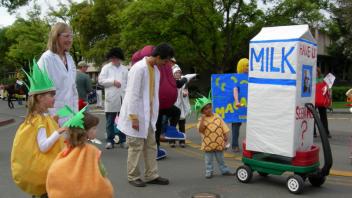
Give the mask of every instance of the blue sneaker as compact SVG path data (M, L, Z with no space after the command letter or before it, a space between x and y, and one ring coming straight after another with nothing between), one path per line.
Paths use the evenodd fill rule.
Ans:
M168 140L185 140L186 138L186 134L183 133L178 131L176 128L176 127L171 126L167 126L166 130L164 134L164 138Z
M157 150L157 154L156 159L158 160L162 160L160 159L166 158L167 154L166 150L161 148L158 148Z

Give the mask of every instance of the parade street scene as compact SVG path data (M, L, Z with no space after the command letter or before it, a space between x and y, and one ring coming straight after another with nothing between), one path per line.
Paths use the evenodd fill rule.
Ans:
M116 193L116 197L125 197L129 198L140 197L151 198L158 197L181 198L188 198L203 193L209 193L212 198L217 196L226 198L237 197L296 197L296 195L289 193L285 186L286 178L290 173L279 176L271 175L263 177L254 172L252 181L248 184L244 184L238 181L235 175L231 176L222 176L216 167L213 179L208 180L203 176L204 168L204 163L202 151L200 151L200 138L194 126L195 119L192 117L186 127L187 140L185 149L178 146L172 149L166 142L160 145L167 150L168 156L164 159L158 161L158 165L160 170L160 174L170 179L170 184L167 186L157 186L149 185L145 188L137 188L130 185L127 181L126 169L127 149L121 148L117 143L114 149L110 150L105 150L103 144L94 144L103 151L102 159L108 172L108 176L114 186ZM334 163L327 179L323 186L317 188L310 185L308 181L305 182L305 188L304 193L300 196L307 197L317 197L322 198L337 197L349 197L351 193L352 183L352 162L349 158L351 151L351 130L352 115L346 111L340 111L337 109L332 113L328 113L328 118L331 132L334 134L334 138L329 139L333 155ZM1 193L0 197L6 198L29 197L16 186L12 180L10 168L10 156L12 141L18 126L23 120L26 113L25 106L19 106L14 110L9 111L5 101L0 101L1 115L1 123L11 118L15 121L0 127L1 132L0 136L1 152L1 174L0 187ZM238 167L242 165L241 158L241 154L230 152L232 151L228 150L224 153L225 161L231 171L235 171ZM103 141L105 139L103 131L105 130L104 123L99 123L97 138ZM94 109L90 112L104 120L104 112L99 109ZM239 140L242 141L245 135L245 130L241 130ZM313 140L317 145L321 145L321 140L317 139Z
M163 0L23 0L19 1L3 0L0 4L0 175L0 198L165 198L186 198L281 197L351 197L352 177L352 2L348 0Z

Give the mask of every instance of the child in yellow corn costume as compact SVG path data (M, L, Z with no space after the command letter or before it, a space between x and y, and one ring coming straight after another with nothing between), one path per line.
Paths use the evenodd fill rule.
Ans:
M67 147L58 155L49 170L47 180L47 190L49 198L98 198L112 198L114 193L113 188L109 180L106 176L106 172L104 167L100 160L101 151L98 148L86 142L90 139L94 139L96 135L96 129L99 119L91 114L84 112L86 108L84 108L67 122L63 125L69 128L68 131ZM59 116L63 111L59 110ZM66 105L65 109L70 109ZM67 111L72 112L72 109Z
M28 112L24 122L20 126L17 131L14 140L11 155L11 167L13 179L17 186L27 193L34 196L46 197L46 182L47 172L52 162L63 147L63 139L61 135L65 130L65 128L59 128L57 123L48 113L48 108L52 108L54 104L55 89L52 82L45 71L41 72L34 60L31 76L26 73L27 76L30 82L28 105Z

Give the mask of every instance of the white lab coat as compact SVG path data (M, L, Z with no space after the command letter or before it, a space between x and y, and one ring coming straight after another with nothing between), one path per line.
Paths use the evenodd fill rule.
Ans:
M66 105L76 112L78 111L78 94L76 86L76 67L74 61L72 57L69 53L66 53L66 57L67 61L68 69L67 69L58 54L56 54L49 50L43 53L38 62L38 66L43 70L45 68L49 76L53 82L56 89L54 108L49 109L50 115L55 115L58 110ZM59 124L61 127L68 118L59 118Z
M98 81L100 85L104 86L105 90L105 101L104 106L105 112L120 112L121 107L123 98L125 94L125 90L127 85L128 70L127 67L123 66L124 65L117 66L113 65L111 62L103 66L98 78ZM117 88L114 84L114 80L118 80L121 84L121 88Z
M147 61L146 63L146 57L134 64L129 72L127 85L126 92L121 109L118 124L118 128L124 133L129 136L135 137L142 138L146 139L148 134L148 127L151 125L154 131L156 130L156 124L158 116L159 106L159 92L160 74L157 66L154 66L155 80L154 93L154 97L152 107L152 114L150 109L149 84L149 75ZM138 115L139 125L139 131L132 128L132 123L128 116L132 114Z

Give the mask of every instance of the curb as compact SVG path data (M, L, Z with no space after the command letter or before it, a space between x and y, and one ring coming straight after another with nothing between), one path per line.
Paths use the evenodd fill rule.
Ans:
M0 126L4 126L8 124L13 123L15 120L11 118L11 119L0 120Z

